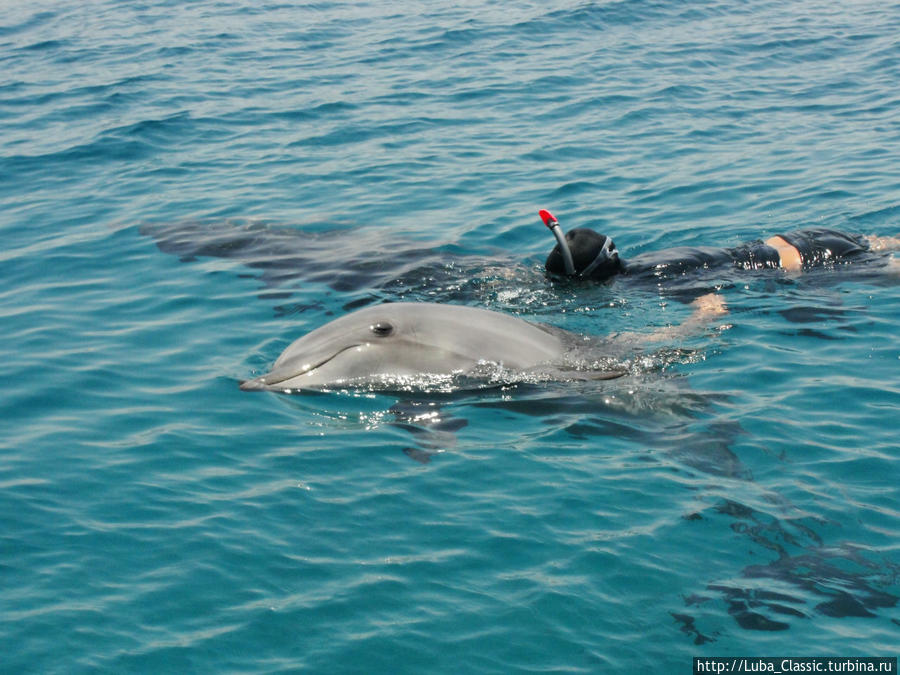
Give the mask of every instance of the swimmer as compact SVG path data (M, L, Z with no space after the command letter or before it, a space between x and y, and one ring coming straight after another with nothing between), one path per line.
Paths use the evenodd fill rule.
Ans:
M563 278L606 281L618 276L668 278L680 276L692 271L720 267L732 267L745 270L780 269L793 273L829 265L842 265L881 260L893 270L897 270L896 261L883 253L900 250L900 237L885 237L848 234L825 228L808 228L770 237L731 248L705 247L682 247L638 255L628 261L622 259L611 238L586 228L576 228L563 235L559 222L549 211L541 210L538 214L557 239L557 244L548 256L544 267L550 276Z

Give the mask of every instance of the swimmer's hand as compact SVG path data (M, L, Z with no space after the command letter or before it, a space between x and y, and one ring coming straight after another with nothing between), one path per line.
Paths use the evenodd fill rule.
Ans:
M691 304L694 308L694 318L701 319L711 319L718 316L722 316L728 313L728 309L723 297L716 293L709 293L695 299Z

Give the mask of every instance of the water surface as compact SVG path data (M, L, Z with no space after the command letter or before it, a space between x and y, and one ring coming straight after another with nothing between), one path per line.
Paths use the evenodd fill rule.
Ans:
M716 278L731 312L702 333L655 351L628 377L605 383L550 383L426 397L350 392L287 397L239 392L237 381L266 368L293 338L353 308L380 301L440 301L482 306L589 335L652 330L683 320L691 310L668 290L619 284L590 288L553 285L540 272L552 241L535 212L549 207L566 227L589 226L612 234L624 255L683 245L730 245L807 225L897 235L900 197L900 14L887 3L766 2L437 3L97 2L37 2L6 7L0 24L0 232L2 236L0 505L4 668L12 672L686 672L694 655L896 655L900 646L897 422L900 396L897 280L830 269L795 279L781 275Z

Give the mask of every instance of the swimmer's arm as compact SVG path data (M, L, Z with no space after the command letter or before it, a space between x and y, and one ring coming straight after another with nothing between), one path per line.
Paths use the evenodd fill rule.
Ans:
M653 342L664 341L690 336L701 331L712 321L727 314L728 310L723 297L716 293L709 293L695 299L691 304L693 311L690 316L678 325L660 328L644 338L644 340Z
M722 296L715 293L709 293L694 300L691 304L693 311L690 316L678 325L662 327L649 334L634 333L630 332L618 334L610 338L613 343L633 345L637 342L659 342L670 341L690 336L700 332L713 320L728 313L727 307Z

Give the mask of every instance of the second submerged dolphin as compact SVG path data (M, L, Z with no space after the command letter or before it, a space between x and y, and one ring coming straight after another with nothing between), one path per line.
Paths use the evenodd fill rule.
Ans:
M497 312L472 307L429 303L388 303L362 309L327 323L295 341L280 355L269 373L241 383L241 389L288 392L306 389L325 389L337 386L386 389L428 388L437 384L482 386L498 368L504 373L535 373L547 380L548 373L567 371L579 379L609 379L624 375L622 370L597 370L578 374L566 365L567 356L580 337L562 330L535 324Z

